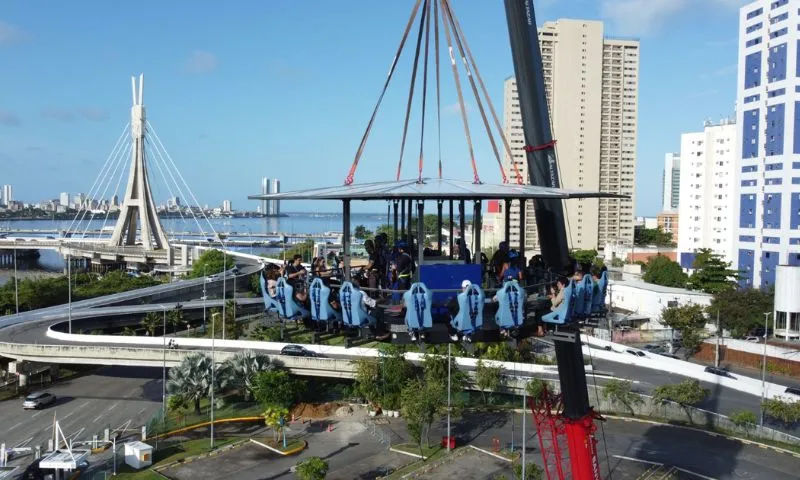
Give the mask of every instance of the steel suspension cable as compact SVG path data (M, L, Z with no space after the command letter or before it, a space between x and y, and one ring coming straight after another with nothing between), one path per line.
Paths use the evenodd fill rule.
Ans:
M416 0L399 45L393 60L381 93L374 108L365 131L363 135L352 165L345 180L345 185L351 185L354 179L354 175L373 125L378 111L395 71L399 59L412 26L422 0Z
M490 96L480 73L477 62L473 56L466 37L464 34L458 19L455 15L450 15L455 24L455 28L463 42L466 53L474 71L477 80L483 94L486 99L493 121L504 146L517 179L517 183L521 184L525 183L520 171L514 159L510 144L506 135L502 127Z
M419 25L411 78L405 116L403 132L401 143L399 160L395 179L399 181L407 136L412 102L413 102L419 59L422 38L424 27L426 23L426 15L423 13L420 17L420 21ZM424 0L423 6L423 10L427 10L428 0Z
M447 21L443 21L446 39L448 46L448 51L453 72L455 84L458 96L459 105L469 151L470 159L473 171L475 183L481 183L477 169L467 116L458 70L454 55L449 26ZM446 14L446 9L445 0L440 0L442 3L443 18Z
M437 136L438 158L438 176L440 180L442 177L442 166L441 143L441 103L440 80L440 69L439 26L439 1L433 1L434 13L434 20L435 64L436 86L437 116Z
M448 0L442 0L444 6L443 11L443 18L449 23L453 30L453 36L464 66L466 76L468 80L477 104L480 115L482 120L494 154L500 169L503 183L507 183L508 181L496 143L492 134L492 130L485 112L481 98L471 71L470 65L466 57L461 38L459 32L453 19L453 14Z
M425 44L423 70L423 82L422 105L420 143L418 167L418 181L422 181L424 161L424 139L426 114L427 92L428 69L429 57L430 30L431 10L431 2L426 0L425 9Z

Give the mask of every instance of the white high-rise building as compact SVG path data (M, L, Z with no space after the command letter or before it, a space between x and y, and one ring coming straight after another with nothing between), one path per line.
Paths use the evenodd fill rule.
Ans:
M678 212L680 192L680 163L681 157L679 153L667 153L665 156L665 162L662 183L662 212Z
M226 212L227 213L232 212L232 204L230 200L223 200L222 205L222 212Z
M61 192L59 196L59 201L60 205L67 207L69 206L69 193L67 192Z
M740 148L740 166L737 170L737 184L740 190L735 208L737 224L734 266L743 273L739 285L758 287L774 285L777 265L800 265L800 151L800 78L799 46L800 0L758 0L744 6L740 9L737 102L738 144Z
M280 200L272 200L269 205L271 207L269 214L273 216L280 216ZM276 179L272 179L272 189L271 193L280 193L280 180Z
M13 200L13 192L12 185L7 184L2 186L2 190L0 192L0 203L6 205L10 205Z
M736 169L737 163L736 125L732 119L725 119L716 124L707 122L703 131L683 134L681 138L680 163L680 176L679 225L677 239L679 264L685 269L691 269L698 249L707 248L720 255L728 262L732 262L735 230Z
M549 103L562 187L574 188L628 195L631 200L609 199L584 199L564 202L567 230L570 247L576 249L602 249L606 243L633 243L633 229L637 132L639 67L639 41L605 38L603 23L598 21L561 19L555 22L546 22L539 32L547 98ZM504 87L504 111L505 133L511 144L513 159L527 184L528 179L526 155L515 78L508 78ZM526 217L526 253L539 250L534 213L529 201ZM513 204L511 211L512 232L519 224L519 205ZM517 180L509 159L504 161L512 182ZM519 237L512 233L511 246L519 244Z
M270 193L270 189L271 185L269 178L265 177L262 177L261 182L261 194L266 195ZM270 214L271 206L271 200L261 200L260 210L262 214L268 215Z

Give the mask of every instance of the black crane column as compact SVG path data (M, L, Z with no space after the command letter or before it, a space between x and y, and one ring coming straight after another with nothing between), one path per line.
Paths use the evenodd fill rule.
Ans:
M443 201L438 199L437 204L437 245L438 255L441 256L443 241L442 229L443 225Z
M451 198L449 201L449 230L450 234L449 239L449 253L450 259L453 259L454 245L454 231L455 227L454 218L454 202Z

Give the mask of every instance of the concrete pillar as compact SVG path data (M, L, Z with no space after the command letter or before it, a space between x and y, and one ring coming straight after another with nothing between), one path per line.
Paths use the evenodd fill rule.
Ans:
M19 373L18 376L19 387L27 387L28 375L26 374Z
M54 365L50 365L50 373L51 381L58 379L60 375L60 366L57 364L52 364Z

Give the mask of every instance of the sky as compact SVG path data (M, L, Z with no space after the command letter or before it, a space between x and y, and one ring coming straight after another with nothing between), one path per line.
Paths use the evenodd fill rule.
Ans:
M341 184L353 160L413 6L413 0L304 0L239 0L235 2L138 0L135 8L104 0L47 3L46 12L26 0L4 0L0 12L0 184L13 184L15 200L34 201L56 198L61 191L89 193L98 175L95 191L112 193L118 180L99 175L130 118L131 92L130 75L145 73L144 96L149 121L200 204L216 206L228 198L236 209L256 209L256 203L245 198L259 192L261 176L280 178L283 191ZM679 149L681 133L702 130L703 122L734 114L738 10L745 0L539 0L535 2L537 23L565 18L604 20L606 35L639 38L641 45L636 214L654 216L660 211L663 154ZM502 122L503 80L514 73L502 1L450 0ZM397 169L415 40L412 34L375 122L355 176L356 182L392 180ZM449 62L442 51L441 139L438 143L433 70L431 66L424 143L425 175L435 176L440 146L444 177L471 179L472 173ZM468 86L463 84L480 177L486 183L500 183L501 176ZM420 146L420 102L415 100L401 177L415 178ZM151 179L158 204L179 191L162 180L151 164ZM338 204L311 202L288 210L337 211Z

